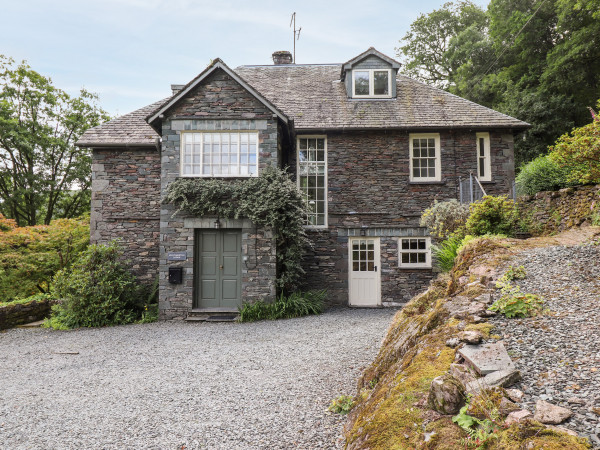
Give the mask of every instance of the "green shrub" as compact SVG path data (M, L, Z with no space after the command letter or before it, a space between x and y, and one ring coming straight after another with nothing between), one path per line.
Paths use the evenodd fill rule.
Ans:
M516 178L517 190L517 195L532 195L541 191L554 191L568 186L572 184L567 181L568 174L568 170L559 166L559 165L547 156L540 156L521 167L520 171Z
M424 211L420 220L420 225L427 227L430 235L434 238L444 240L449 238L453 235L463 235L466 222L469 215L469 206L459 203L456 199L440 202L436 200L432 206Z
M320 291L295 292L286 297L282 294L275 302L267 303L263 301L259 301L252 303L244 303L239 310L239 322L252 322L262 320L272 320L299 317L309 315L321 314L324 310L326 294L325 290Z
M501 289L502 294L501 298L495 301L489 309L492 311L497 311L509 318L515 317L520 318L533 316L542 312L544 301L539 295L521 292L520 287L510 283L509 272L497 281L496 286Z
M524 279L526 278L526 271L523 265L515 267L511 265L508 269L504 276L505 276L507 280L511 281L515 280Z
M112 242L107 245L92 245L83 253L71 267L59 271L54 278L54 295L62 301L53 307L53 313L48 325L57 329L84 327L97 327L130 323L135 321L140 315L139 307L141 294L147 289L138 287L135 278L124 266L122 262L122 250L116 242Z
M432 245L432 252L438 266L441 271L446 272L451 270L454 264L458 251L462 244L463 239L458 236L453 236L441 242L439 245Z
M351 411L355 404L354 400L352 396L342 395L337 398L331 401L330 406L329 404L328 410L335 413L345 415Z
M592 123L574 129L569 133L562 135L550 149L550 158L561 167L565 168L568 172L568 181L578 184L600 183L600 116L592 112ZM600 100L597 105L600 107Z
M515 228L518 222L518 211L513 201L504 196L487 196L477 202L470 205L470 214L466 224L467 233L476 236L480 236L488 234L500 234L510 236L514 234Z

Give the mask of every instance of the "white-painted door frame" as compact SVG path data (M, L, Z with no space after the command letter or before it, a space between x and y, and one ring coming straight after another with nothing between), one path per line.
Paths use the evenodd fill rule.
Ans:
M376 307L381 305L381 281L380 258L380 239L376 237L350 237L348 243L348 249L349 253L348 264L348 269L349 305L359 307ZM359 248L359 260L355 260L355 255L353 247L354 243L358 242L360 247L361 240L366 243L364 251ZM372 241L373 243L373 250L371 255L367 245Z

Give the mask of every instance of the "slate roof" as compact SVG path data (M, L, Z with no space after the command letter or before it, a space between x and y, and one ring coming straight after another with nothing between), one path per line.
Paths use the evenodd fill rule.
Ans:
M145 118L151 113L164 104L169 99L167 98L154 103L95 127L87 130L75 144L81 147L108 147L113 146L117 147L128 146L155 146L159 137L158 133L146 122Z
M344 83L339 80L341 67L340 63L331 65L243 66L235 69L243 78L289 117L294 119L296 129L358 129L389 128L418 129L467 128L506 128L523 129L530 126L524 122L401 75L397 76L397 99L348 99Z
M289 65L241 66L234 71L267 100L293 121L296 130L317 130L382 129L389 128L419 130L429 130L455 128L481 129L508 128L519 130L530 127L527 123L401 75L397 76L397 99L348 99L344 83L340 79L341 64L323 65ZM159 135L145 120L169 101L169 97L86 131L76 144L83 147L130 146L154 146Z

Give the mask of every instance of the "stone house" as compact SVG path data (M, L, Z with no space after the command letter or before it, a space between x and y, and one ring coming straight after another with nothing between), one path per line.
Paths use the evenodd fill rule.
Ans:
M312 209L307 219L307 232L314 245L305 258L305 288L327 289L329 302L357 306L381 306L402 304L425 287L433 276L429 236L419 224L420 213L434 201L458 197L458 178L475 172L490 194L509 194L514 176L513 136L528 127L526 123L398 74L400 63L372 48L343 64L293 64L289 52L275 52L273 65L242 66L233 70L218 58L186 85L172 85L172 96L86 131L77 145L92 148L93 164L91 235L92 243L121 238L133 270L142 280L151 281L160 276L160 314L163 319L185 318L199 311L233 311L244 302L275 297L276 260L275 243L271 230L255 226L250 220L194 216L175 212L174 206L160 203L168 184L180 177L214 177L241 178L257 176L266 166L287 167Z

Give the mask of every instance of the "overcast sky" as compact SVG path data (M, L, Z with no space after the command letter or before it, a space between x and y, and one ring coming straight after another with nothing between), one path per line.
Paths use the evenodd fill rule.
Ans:
M396 56L395 47L418 15L439 8L444 0L405 1L401 0L342 1L308 0L296 1L170 0L0 0L0 53L18 60L27 60L34 70L52 78L55 85L75 95L82 87L99 94L101 106L112 115L124 114L170 95L170 83L186 83L203 70L212 59L219 57L232 68L248 64L270 64L273 50L292 50L291 13L297 12L296 26L302 29L296 48L296 63L334 63L345 62L371 46L392 57ZM485 6L487 1L475 0L478 5Z

